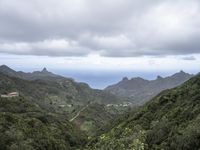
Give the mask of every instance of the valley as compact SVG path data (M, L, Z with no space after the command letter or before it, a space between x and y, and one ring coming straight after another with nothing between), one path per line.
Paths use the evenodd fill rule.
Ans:
M107 108L107 105L111 103L112 104L117 105L121 103L119 98L111 94L104 91L91 89L87 84L83 83L77 83L72 79L63 77L49 72L45 69L31 73L17 72L4 65L0 67L0 92L3 96L13 91L17 91L21 96L31 100L36 104L42 109L48 112L52 113L56 113L65 115L67 120L76 124L77 128L83 129L88 135L95 135L95 131L99 128L103 127L106 123L112 120L114 116L121 114L127 110L126 107L121 106L119 107L111 107ZM82 126L86 126L89 121L90 125L86 131ZM99 117L95 118L98 113Z
M199 128L200 122L200 90L200 75L198 75L181 85L175 88L163 91L137 110L129 113L120 120L117 123L114 127L110 125L110 129L91 141L86 149L92 150L111 149L120 150L124 149L129 150L134 149L141 150L145 149L156 150L198 150L200 146L200 140L199 142L200 132Z
M0 66L0 91L1 95L0 102L0 116L1 114L0 124L1 136L0 141L3 149L11 149L15 148L26 149L42 149L45 147L50 150L58 149L59 150L69 149L98 150L106 149L111 150L134 149L139 150L152 149L179 150L189 150L192 146L193 150L197 150L200 145L198 141L199 133L199 86L200 79L199 75L191 75L181 72L165 79L158 79L154 81L144 81L151 85L161 82L157 80L162 80L162 86L164 90L156 96L151 95L149 100L143 105L144 101L141 97L141 104L135 104L135 99L130 97L119 96L120 92L118 93L111 92L107 89L103 90L94 90L84 83L77 83L72 79L53 74L46 69L32 73L17 72L6 66ZM144 80L142 79L125 79L118 85L129 88L135 85L139 88L144 89L143 84L135 80ZM177 87L172 88L172 84ZM149 86L145 85L146 89Z
M0 150L200 150L200 24L200 0L63 0L0 0Z

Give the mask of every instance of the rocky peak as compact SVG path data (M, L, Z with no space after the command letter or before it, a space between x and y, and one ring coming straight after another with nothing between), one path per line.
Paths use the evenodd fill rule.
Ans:
M16 72L7 66L5 65L1 65L0 68L0 72L5 73L10 75L16 73Z
M43 72L48 72L46 68L44 67L42 71Z
M189 74L184 72L184 71L181 70L181 71L171 76L174 77L180 77L191 76L193 76Z
M157 80L160 80L164 78L158 75L157 78Z
M187 74L182 70L178 73L183 74Z
M121 80L123 81L127 81L130 80L126 77L125 77Z
M4 65L2 65L1 64L0 69L6 70L4 69L8 70L11 70L8 66Z

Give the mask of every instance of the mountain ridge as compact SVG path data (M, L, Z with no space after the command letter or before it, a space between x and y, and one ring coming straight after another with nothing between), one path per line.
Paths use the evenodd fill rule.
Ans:
M158 77L154 80L147 80L140 77L133 78L129 79L126 77L125 77L119 82L113 85L111 85L105 88L104 90L108 92L117 96L125 98L129 101L133 103L135 105L142 105L146 102L151 98L156 95L163 90L169 89L177 86L183 83L192 77L194 76L191 74L185 73L185 72L181 70L181 71L170 76L166 77L156 76Z
M104 113L100 113L103 111L107 104L116 104L120 103L119 99L115 96L102 90L98 90L90 88L88 84L75 82L73 79L57 76L53 74L48 72L48 70L44 68L42 71L38 71L34 72L30 75L29 73L27 77L32 77L34 73L34 79L25 78L18 72L16 72L11 69L7 67L3 66L7 70L3 74L0 70L0 94L7 94L11 92L16 92L20 93L20 95L25 97L35 103L40 107L50 113L55 113L64 114L68 120L74 117L79 110L89 104L90 104L87 110L81 113L79 117L73 121L74 125L78 123L80 128L84 130L88 122L91 124L92 122L92 126L87 127L89 129L85 131L89 133L90 127L92 127L93 131L92 134L96 134L95 133L96 128L102 127L104 124L112 119L110 110ZM94 121L93 117L96 113L100 116ZM98 112L94 111L94 108L98 108Z
M46 80L66 78L66 77L63 77L61 76L48 71L45 67L40 71L36 71L25 73L27 72L20 71L16 71L5 65L1 65L0 68L0 72L4 74L8 75L12 77L15 77L27 80L34 80L39 79ZM67 78L67 79L71 79L69 78Z

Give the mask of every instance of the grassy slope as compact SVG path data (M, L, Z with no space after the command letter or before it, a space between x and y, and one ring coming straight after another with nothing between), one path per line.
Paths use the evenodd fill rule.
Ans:
M182 85L176 88L169 90L164 91L154 98L135 113L133 113L116 126L106 133L101 135L99 138L92 140L87 149L91 148L92 149L105 149L109 150L114 149L118 150L129 149L155 149L162 150L160 149L169 150L197 150L200 146L200 74Z

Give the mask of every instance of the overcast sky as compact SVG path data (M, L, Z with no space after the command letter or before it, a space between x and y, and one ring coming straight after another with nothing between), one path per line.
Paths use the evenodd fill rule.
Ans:
M200 55L200 1L198 0L0 0L0 54L1 56L0 63L18 67L40 67L44 65L48 67L59 67L64 69L66 67L82 69L108 69L151 70L161 69L172 70L184 69L189 70L198 70Z

